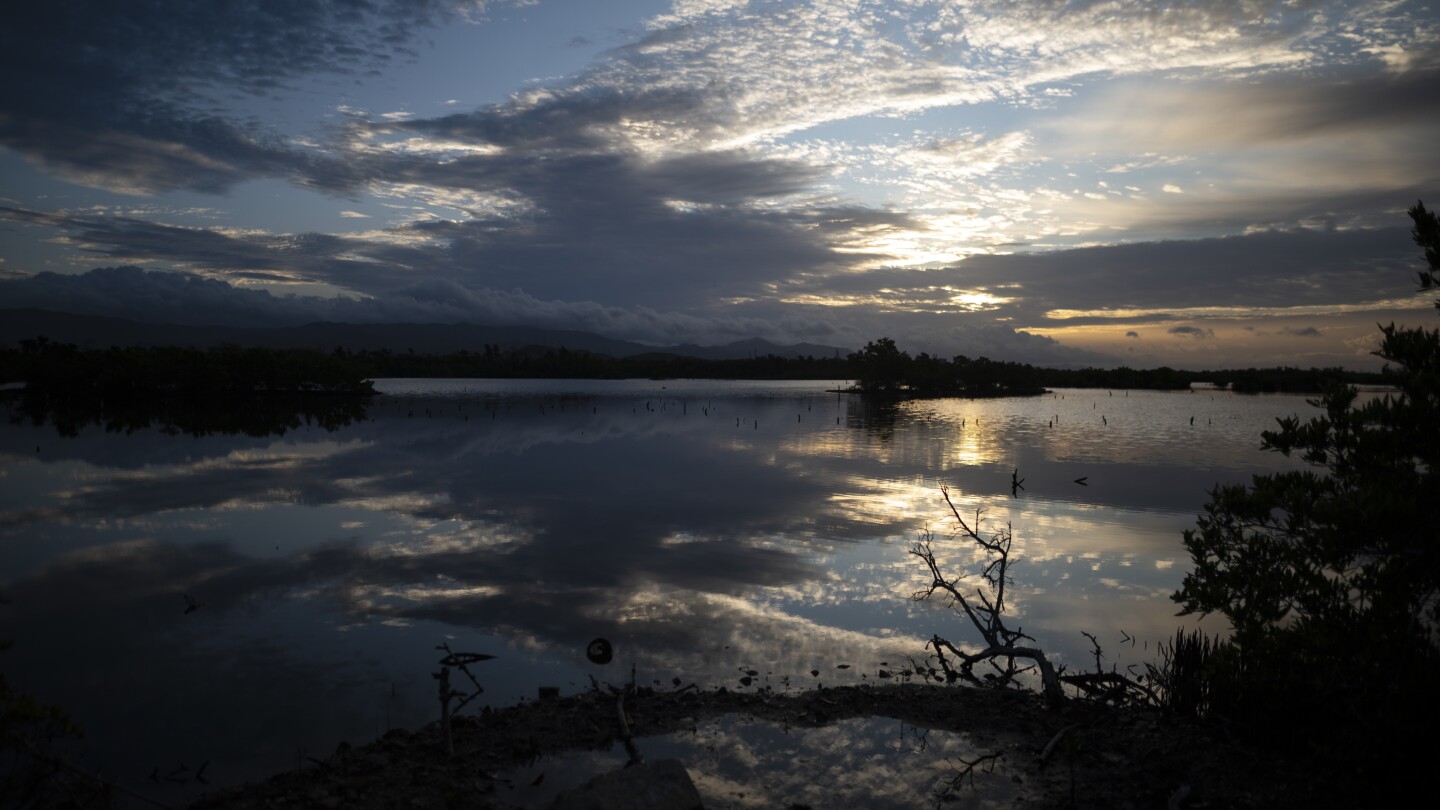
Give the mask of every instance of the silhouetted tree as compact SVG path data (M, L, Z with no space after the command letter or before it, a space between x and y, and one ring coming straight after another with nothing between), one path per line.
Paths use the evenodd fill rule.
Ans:
M1402 728L1428 735L1438 717L1433 675L1440 660L1440 330L1384 326L1378 355L1389 361L1385 376L1399 391L1358 404L1356 389L1335 385L1315 403L1325 414L1305 422L1292 416L1262 435L1262 447L1297 456L1316 468L1256 476L1250 486L1217 486L1198 524L1183 537L1194 567L1174 597L1185 613L1221 613L1233 625L1235 655L1225 676L1238 686L1227 712L1235 720L1376 768L1379 757L1406 757L1394 741L1406 739ZM1416 224L1412 236L1424 249L1430 267L1420 273L1421 289L1434 289L1440 269L1440 227L1434 214L1418 204L1408 212Z
M862 391L872 394L894 394L899 392L907 378L912 361L908 353L899 350L892 338L883 337L869 343L859 352L850 354L849 358L856 371L857 381Z

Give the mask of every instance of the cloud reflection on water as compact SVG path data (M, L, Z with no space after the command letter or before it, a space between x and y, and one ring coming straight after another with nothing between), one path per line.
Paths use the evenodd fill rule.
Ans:
M203 714L192 694L203 694L224 728L277 693L315 728L354 735L356 722L325 723L332 712L376 719L379 684L399 682L413 706L391 718L422 719L431 647L446 635L503 656L484 672L496 702L531 694L540 682L585 686L587 674L618 681L623 675L586 666L579 653L594 636L611 637L643 677L735 686L739 666L755 667L773 688L852 682L922 652L929 633L964 635L955 618L907 599L922 582L905 549L923 527L946 529L938 485L949 484L963 509L985 507L990 521L1014 523L1018 556L1013 603L1022 625L1065 660L1081 658L1080 628L1117 638L1117 628L1158 641L1174 631L1173 607L1162 598L1178 581L1179 536L1217 480L1238 480L1284 459L1254 451L1257 431L1300 400L1135 393L1126 407L1090 391L1024 400L941 401L886 408L804 391L738 400L656 392L645 397L379 398L366 420L335 432L295 432L278 439L95 434L59 441L30 426L0 427L4 467L25 472L28 497L0 500L8 607L0 617L32 684L128 733L137 712ZM130 670L106 674L129 709L82 697L97 673L124 666ZM277 743L259 725L225 743L232 759ZM1009 498L1010 471L1017 466L1028 483L1022 499ZM84 671L69 664L77 647L101 652ZM156 729L154 746L185 746L171 732ZM945 548L954 566L974 558L968 548ZM187 592L205 603L194 616L181 615ZM52 447L38 464L25 449L38 442Z
M683 761L706 807L746 808L819 807L911 808L940 803L937 797L958 772L957 761L992 752L964 735L921 728L893 718L850 718L817 728L796 727L730 715L698 724L694 729L636 741L646 760L675 758ZM511 783L499 794L503 800L521 806L546 806L558 793L580 785L593 774L622 768L627 757L618 749L610 752L583 752L545 759L503 775ZM977 768L973 782L952 793L944 804L963 807L996 808L1012 806L1020 792L1002 755L998 768ZM539 785L532 784L541 773L546 775Z

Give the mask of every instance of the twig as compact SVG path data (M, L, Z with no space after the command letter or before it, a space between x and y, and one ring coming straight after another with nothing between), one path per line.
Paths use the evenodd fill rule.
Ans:
M972 760L959 759L959 763L963 766L936 795L936 808L940 807L943 803L950 800L952 795L962 787L967 778L972 789L974 788L973 776L976 769L983 764L989 763L988 772L992 771L996 760L1001 756L1003 752L993 752L988 754L978 756Z
M451 732L451 714L449 706L454 693L450 686L449 679L450 667L442 666L439 672L433 675L439 683L438 690L438 697L440 705L441 724L442 732L444 736L448 755L453 756L454 752L453 738Z
M440 645L435 649L446 651L447 655L438 662L443 666L448 666L457 668L466 676L474 687L474 692L466 694L454 691L451 696L458 696L462 698L452 711L452 715L457 714L471 701L485 691L468 668L467 664L493 660L495 656L485 654L461 652L457 653L452 651L447 642Z

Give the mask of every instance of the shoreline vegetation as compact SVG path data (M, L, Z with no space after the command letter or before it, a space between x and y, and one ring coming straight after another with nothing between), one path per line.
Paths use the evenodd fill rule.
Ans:
M1392 382L1386 372L1359 372L1336 368L1261 368L1191 371L1162 367L1152 369L1112 368L1057 369L960 355L949 359L921 353L912 357L885 337L844 358L759 356L745 359L716 360L657 353L620 358L563 348L531 347L503 351L495 345L449 354L336 349L332 351L227 346L205 349L160 346L84 349L38 337L15 348L0 348L0 384L23 383L29 392L41 392L61 410L66 400L98 398L115 402L160 396L184 402L258 395L365 397L374 394L374 378L848 380L854 385L840 391L887 399L1040 395L1053 388L1092 388L1148 390L1186 390L1199 383L1240 393L1323 393L1335 384L1376 386Z

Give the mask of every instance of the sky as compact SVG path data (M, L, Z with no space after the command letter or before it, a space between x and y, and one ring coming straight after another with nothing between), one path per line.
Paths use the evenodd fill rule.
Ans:
M1432 301L1414 290L1422 259L1404 210L1420 199L1440 207L1440 0L1099 2L1050 0L745 2L741 0L247 0L228 3L70 1L9 4L0 23L0 304L168 322L268 326L316 321L477 323L579 329L655 345L716 344L755 337L856 348L885 335L909 351L1064 365L1217 368L1279 365L1377 368L1378 323L1434 326Z

